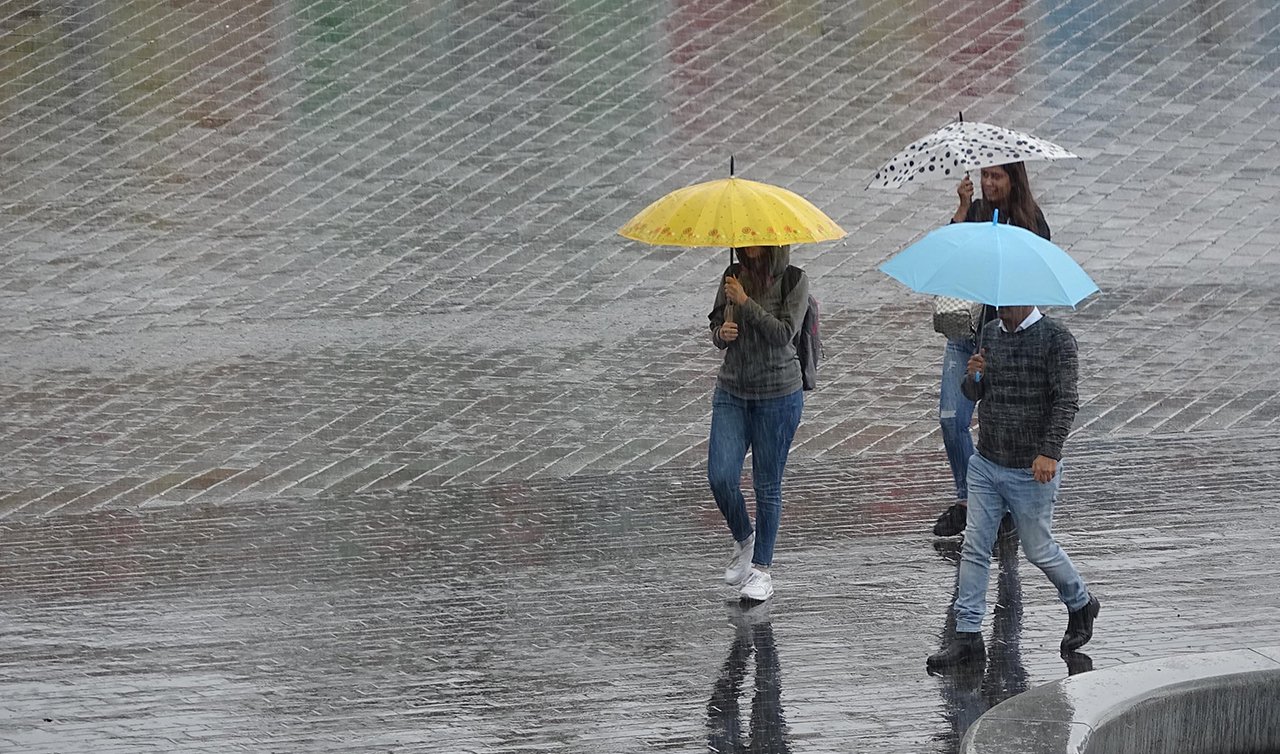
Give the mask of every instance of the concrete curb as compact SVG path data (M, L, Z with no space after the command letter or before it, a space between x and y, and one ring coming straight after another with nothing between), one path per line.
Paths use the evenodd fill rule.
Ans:
M964 754L1130 754L1223 754L1280 751L1280 646L1274 646L1168 657L1092 671L1040 686L993 707L970 727L960 748Z

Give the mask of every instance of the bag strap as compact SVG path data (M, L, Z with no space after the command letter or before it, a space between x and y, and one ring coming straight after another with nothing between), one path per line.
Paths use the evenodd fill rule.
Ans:
M802 268L792 265L788 265L783 276L783 286L782 291L784 299L788 296L798 283L803 272Z
M783 275L782 292L784 301L787 299L798 284L803 272L802 268L792 265L788 265ZM793 343L797 349L798 357L799 357L800 338L804 331L804 322L802 321L793 339ZM802 361L804 357L800 357Z

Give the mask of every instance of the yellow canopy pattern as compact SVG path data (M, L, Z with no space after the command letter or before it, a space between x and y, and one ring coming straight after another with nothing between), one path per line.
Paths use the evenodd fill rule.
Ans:
M654 202L626 223L618 232L624 237L650 244L692 247L740 247L756 245L782 245L840 239L846 235L845 231L807 200L788 190L776 186L733 177L687 186L670 193Z

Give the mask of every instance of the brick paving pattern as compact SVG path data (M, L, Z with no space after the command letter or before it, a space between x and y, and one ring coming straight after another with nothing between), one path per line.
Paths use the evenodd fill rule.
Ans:
M0 6L0 460L0 748L18 751L702 751L717 744L714 690L739 689L745 734L761 657L774 658L782 693L760 705L788 751L954 751L964 727L988 704L1067 672L1055 649L1063 620L1045 581L1025 562L1006 564L994 659L980 683L926 677L922 658L936 647L954 580L953 554L925 535L950 486L935 415L942 341L929 329L928 304L883 276L876 266L954 211L953 182L882 194L862 189L881 160L957 114L1033 132L1068 146L1083 159L1029 166L1053 233L1103 289L1065 318L1080 340L1082 408L1068 449L1060 537L1105 602L1090 656L1097 666L1269 641L1280 618L1272 544L1280 404L1273 326L1280 316L1280 7L1265 1L804 2L565 0L449 4L327 0L309 4L14 1ZM613 235L626 218L669 189L723 175L733 154L740 176L782 184L808 197L850 232L845 241L796 249L822 301L826 358L792 454L771 622L732 613L715 581L726 539L701 475L716 357L704 320L725 253L645 247ZM744 679L724 675L749 653Z

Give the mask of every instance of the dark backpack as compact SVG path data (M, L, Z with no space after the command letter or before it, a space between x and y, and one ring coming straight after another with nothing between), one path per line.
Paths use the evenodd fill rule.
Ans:
M802 372L803 390L815 390L818 365L823 355L821 340L819 333L819 303L811 293L808 297L807 307L801 326L793 341L796 349ZM798 283L803 270L790 264L784 273L783 284L783 295L785 299Z
M815 389L817 371L823 352L819 330L819 304L814 296L810 294L801 326L793 341L801 368L803 389L807 391ZM782 284L782 292L784 301L799 282L803 269L789 264L784 273ZM725 274L737 276L740 268L739 263L734 263Z

